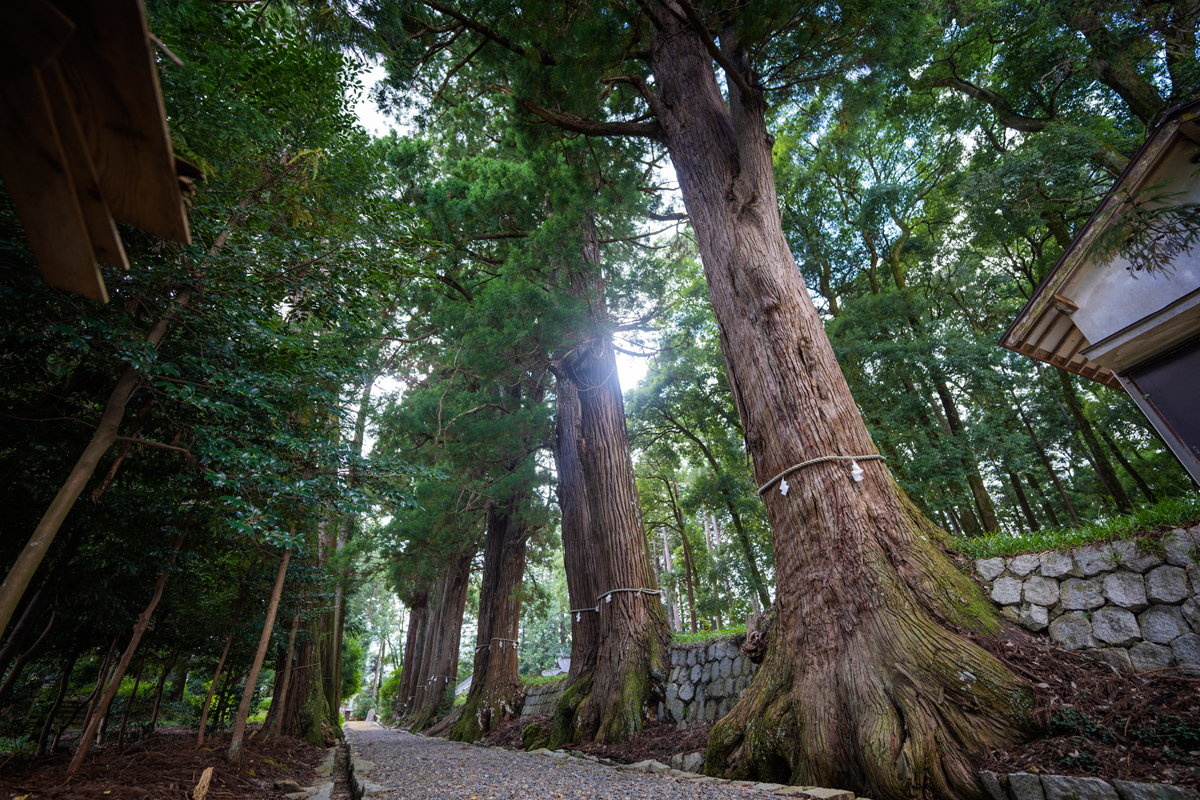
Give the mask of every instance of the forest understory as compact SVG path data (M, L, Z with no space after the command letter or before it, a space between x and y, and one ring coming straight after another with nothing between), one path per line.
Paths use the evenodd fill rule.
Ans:
M297 788L275 785L290 780L302 787L314 785L318 777L314 770L326 752L300 739L287 737L253 738L244 743L244 757L238 766L227 761L229 736L211 736L206 747L196 747L195 732L183 727L169 727L125 748L122 753L114 743L93 748L80 771L73 775L67 773L74 747L63 748L49 757L17 756L0 763L0 791L5 798L72 800L121 800L143 798L190 800L206 767L214 768L206 797L241 800L274 800Z

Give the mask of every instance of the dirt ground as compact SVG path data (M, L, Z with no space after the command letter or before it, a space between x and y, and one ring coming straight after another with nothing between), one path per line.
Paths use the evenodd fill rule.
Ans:
M1047 730L1047 735L1026 744L986 754L978 769L1004 773L1022 771L1162 783L1200 787L1200 679L1151 673L1118 675L1111 668L1080 653L1064 650L1015 628L998 638L987 638L960 631L1006 663L1031 686L1036 695L1035 717ZM618 745L575 744L564 747L626 763L650 759L666 762L672 754L705 750L711 726L677 730L673 723L651 722L640 736ZM488 744L521 748L521 729L535 721L549 726L550 716L517 719L484 739Z
M996 639L970 637L1029 681L1036 694L1036 719L1049 727L1048 735L1021 746L990 752L979 768L1001 773L1024 771L1172 784L1200 787L1200 679L1155 673L1117 674L1109 666L1079 653L1061 649L1018 630Z
M291 780L303 787L312 785L318 780L314 770L326 753L302 740L288 738L263 740L256 736L244 745L244 759L236 768L225 760L229 737L210 737L203 748L197 748L193 730L166 728L118 753L115 744L92 748L81 770L72 777L66 773L74 749L63 748L48 758L16 757L0 762L0 800L53 798L57 800L155 800L189 800L204 769L212 765L214 771L207 797L216 800L276 800L295 788L274 788L275 782Z

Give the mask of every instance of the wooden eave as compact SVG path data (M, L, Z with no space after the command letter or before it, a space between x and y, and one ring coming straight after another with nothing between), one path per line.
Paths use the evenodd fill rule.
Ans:
M1118 389L1124 389L1111 370L1088 359L1080 352L1091 345L1071 320L1070 313L1076 309L1063 292L1086 262L1086 255L1097 238L1110 223L1122 199L1121 189L1126 186L1131 196L1143 190L1160 160L1181 134L1200 144L1200 101L1194 101L1169 110L1160 124L1123 171L1096 210L1092 214L1000 339L1000 346Z
M168 239L191 243L180 175L195 175L194 168L176 160L169 136L151 41L141 0L18 0L0 3L0 171L47 284L104 302L109 299L97 263L129 268L115 224L117 219Z

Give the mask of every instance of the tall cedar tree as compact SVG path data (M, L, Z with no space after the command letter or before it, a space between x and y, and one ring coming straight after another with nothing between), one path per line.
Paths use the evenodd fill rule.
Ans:
M895 26L917 22L901 10L765 3L691 5L687 0L579 4L565 17L550 9L529 9L518 19L499 3L461 5L429 1L387 6L403 22L412 50L391 61L395 83L423 75L431 86L441 85L440 69L450 65L446 86L486 87L511 97L513 112L586 136L629 136L664 145L671 157L702 256L729 376L757 479L762 485L792 466L820 457L868 455L875 451L780 228L767 126L768 99L824 72L844 73L860 63L846 53L907 33ZM705 771L759 779L846 786L879 797L974 797L980 792L974 764L983 752L1030 736L1030 690L1010 671L947 626L996 631L998 622L976 587L953 567L937 545L940 534L903 496L880 460L863 461L864 481L851 480L848 461L820 462L789 475L790 493L773 484L764 497L773 531L778 587L774 633L762 670L736 707L713 729Z

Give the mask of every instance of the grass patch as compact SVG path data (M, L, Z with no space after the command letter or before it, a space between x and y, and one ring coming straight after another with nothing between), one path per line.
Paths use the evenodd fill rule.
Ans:
M1177 527L1190 527L1200 520L1200 495L1192 494L1182 497L1165 499L1154 505L1145 506L1129 514L1089 522L1075 528L1045 529L1035 533L1015 534L996 532L973 538L951 537L959 551L973 559L1066 549L1102 542L1134 539L1148 546L1142 549L1155 549L1159 533Z
M687 632L673 632L671 645L677 645L693 644L729 638L738 635L742 635L746 633L745 624L736 624L717 630L702 630L695 633Z
M519 675L519 681L522 687L528 688L542 686L562 680L566 674L552 676L530 675Z

